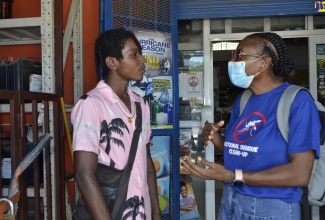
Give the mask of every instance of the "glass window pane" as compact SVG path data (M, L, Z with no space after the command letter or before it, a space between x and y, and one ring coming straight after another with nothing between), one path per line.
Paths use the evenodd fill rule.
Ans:
M223 19L211 19L210 22L210 33L213 34L221 34L225 33L225 20Z
M304 30L305 28L305 16L296 16L292 17L272 17L271 20L271 30L274 31L279 31L298 30Z
M244 18L232 19L232 33L237 33L254 32L263 32L264 30L264 20L261 16L260 18Z
M323 15L315 15L313 18L314 27L312 28L317 29L325 29L325 14L321 14Z
M178 23L178 43L199 43L203 41L202 39L203 33L202 34L203 26L203 21L201 20L179 20Z

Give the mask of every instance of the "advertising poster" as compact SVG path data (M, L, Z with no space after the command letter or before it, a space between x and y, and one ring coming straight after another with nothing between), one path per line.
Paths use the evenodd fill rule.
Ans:
M203 95L202 91L203 83L203 73L201 72L192 72L190 73L183 73L180 80L180 82L181 80L183 85L181 87L183 91L182 92L182 96L183 100L202 100Z
M170 170L170 145L171 143L170 136L154 136L151 141L150 151L156 172L157 181L158 197L160 209L162 214L166 214L169 213L169 208L170 204L169 197Z
M316 48L317 56L316 54L317 64L318 82L318 90L319 100L324 106L325 104L325 44L318 44Z
M190 220L199 219L200 216L198 210L193 188L192 186L192 182L191 182L187 180L181 180L180 183L180 220L187 220L192 219Z
M150 104L151 114L151 121L152 129L164 129L173 128L173 94L172 67L172 40L171 33L167 33L156 31L133 28L129 28L134 32L142 47L143 56L145 57L146 61L145 65L146 67L146 71L142 82L130 81L129 86L134 92L143 97Z
M187 156L191 157L191 142L192 144L191 137L192 133L191 129L180 129L180 133L179 148L179 154L181 159L184 159L186 155ZM180 169L180 174L189 174L188 172L182 169Z

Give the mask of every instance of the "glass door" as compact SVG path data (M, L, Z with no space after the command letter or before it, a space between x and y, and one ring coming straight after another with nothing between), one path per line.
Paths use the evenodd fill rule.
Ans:
M309 42L309 59L310 81L310 90L315 99L317 98L318 101L325 106L325 36L320 36L318 37L310 37Z
M309 83L310 87L310 91L315 99L317 99L321 104L325 106L325 36L314 36L309 38L309 65L310 79ZM316 206L312 206L311 209L312 219L320 219L320 207Z
M179 153L180 157L190 156L193 162L197 161L198 156L204 157L204 149L201 134L202 123L201 120L201 115L203 104L203 50L190 50L186 51L179 51L179 94L180 98L179 100L180 132ZM205 190L205 181L201 179L192 176L181 170L180 173L180 219L205 219ZM187 211L185 207L188 205L188 201L194 205L195 209L191 211Z

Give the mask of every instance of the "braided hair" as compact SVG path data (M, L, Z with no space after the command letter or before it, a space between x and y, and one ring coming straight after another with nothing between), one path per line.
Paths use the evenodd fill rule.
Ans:
M140 53L142 53L142 48L140 43L133 32L124 28L115 28L117 29L112 29L102 32L96 40L95 45L95 56L96 72L99 78L104 79L110 71L105 62L106 57L113 57L119 60L123 59L122 50L124 47L127 39L132 38L139 49Z
M294 67L294 63L292 59L288 57L287 56L287 51L286 46L283 39L278 35L275 33L268 32L264 33L255 33L248 36L246 37L255 37L266 40L266 42L264 42L264 47L262 53L264 54L268 54L271 58L273 66L273 69L274 75L281 77L287 77ZM271 43L274 47L276 51L273 51L272 47L268 44Z

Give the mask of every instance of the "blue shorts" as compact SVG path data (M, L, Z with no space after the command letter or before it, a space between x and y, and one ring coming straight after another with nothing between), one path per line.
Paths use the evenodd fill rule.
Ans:
M218 220L301 220L300 211L300 207L299 203L288 203L283 201L279 199L272 199L258 198L250 196L240 194L234 189L228 186L224 185L223 190L223 194L219 211Z

